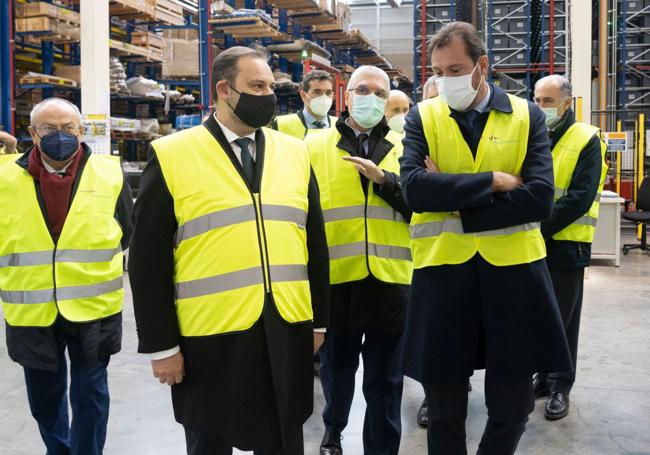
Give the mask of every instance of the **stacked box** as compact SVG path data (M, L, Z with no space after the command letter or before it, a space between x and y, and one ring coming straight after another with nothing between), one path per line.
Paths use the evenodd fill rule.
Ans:
M78 12L64 8L45 2L34 2L30 3L16 4L16 18L24 18L39 17L43 16L78 25L80 24L80 17Z
M81 81L81 76L80 72L81 68L80 66L72 66L66 65L64 66L57 66L55 69L55 75L61 77L73 80L80 84Z
M176 77L195 77L199 75L199 44L198 40L189 41L177 39L166 39L163 55L162 74L164 80L165 79Z

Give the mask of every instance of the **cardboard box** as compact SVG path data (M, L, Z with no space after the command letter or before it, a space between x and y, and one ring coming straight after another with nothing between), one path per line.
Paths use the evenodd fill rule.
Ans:
M80 66L71 66L65 65L67 66L57 66L55 69L55 75L58 76L76 81L77 83L81 83L81 76L80 72L81 68Z
M198 29L188 29L182 28L184 29L167 29L163 30L163 37L166 39L176 39L189 41L192 40L198 40Z
M41 17L17 18L15 25L17 33L41 32L49 32L53 35L64 35L73 39L80 39L80 27L45 16L39 16Z
M171 77L199 76L199 44L198 40L193 40L189 41L176 39L168 39L165 43L165 47L163 53L162 76L164 80Z

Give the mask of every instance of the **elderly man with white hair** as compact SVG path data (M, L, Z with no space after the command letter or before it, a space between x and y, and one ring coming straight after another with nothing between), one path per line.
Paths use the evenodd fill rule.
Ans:
M576 121L572 106L572 88L568 79L560 75L551 75L541 79L536 83L534 97L536 103L545 112L554 163L555 201L551 217L541 223L541 231L546 243L547 262L565 329L573 364L571 371L540 372L535 376L534 389L536 398L546 398L545 417L549 420L558 420L565 417L569 410L569 394L575 381L579 330L583 293L584 269L589 265L593 238L599 210L599 202L607 170L605 159L606 147L601 138L599 128Z
M427 79L424 85L423 90L423 100L426 100L434 98L438 96L438 88L436 84L436 76L432 76Z
M346 93L347 110L341 114L334 128L307 139L312 166L319 185L329 250L331 291L330 322L320 354L321 366L320 375L326 401L323 417L326 431L319 452L324 455L342 454L341 435L347 424L355 386L355 377L361 353L364 361L363 390L367 405L363 432L364 454L398 454L401 434L400 409L402 391L401 350L406 305L412 270L408 224L411 214L404 201L400 187L398 158L402 155L401 135L390 130L383 115L390 92L389 79L385 72L373 66L361 66L351 76Z
M19 157L5 156L0 162L0 297L5 318L8 352L11 359L23 366L30 409L37 423L48 454L96 455L103 453L109 410L107 371L110 356L120 350L123 295L123 249L128 246L131 229L132 199L117 157L93 154L83 140L80 112L75 105L64 99L48 98L32 109L29 131L35 146ZM69 392L73 419L70 425L68 413L68 368L72 377ZM65 355L66 347L70 361L69 365Z

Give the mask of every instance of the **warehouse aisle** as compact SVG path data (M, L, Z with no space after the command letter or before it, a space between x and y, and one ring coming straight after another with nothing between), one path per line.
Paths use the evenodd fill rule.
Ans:
M596 266L589 270L583 314L578 380L572 394L572 409L568 418L555 423L546 422L543 417L543 402L539 401L520 445L519 453L523 455L583 455L650 454L650 308L650 257L632 253L624 258L620 268ZM184 453L184 439L180 426L173 421L168 388L157 383L151 375L147 358L135 353L136 343L135 327L129 295L125 310L123 351L112 359L109 372L112 401L108 440L105 451L106 455L174 455ZM0 453L10 455L36 455L44 452L34 421L29 414L22 376L22 369L8 359L3 340L0 352L0 422ZM421 387L413 381L407 379L404 392L402 454L426 454L426 432L415 424L414 417L422 397ZM467 428L470 453L476 448L485 419L482 386L482 373L478 373L471 379L475 390L470 394ZM357 393L349 428L344 434L343 447L347 455L362 455L361 432L364 406L362 395ZM312 415L305 428L306 455L317 454L322 431L322 422L318 415ZM316 383L316 414L322 410L323 400L320 385ZM4 341L4 324L0 333Z

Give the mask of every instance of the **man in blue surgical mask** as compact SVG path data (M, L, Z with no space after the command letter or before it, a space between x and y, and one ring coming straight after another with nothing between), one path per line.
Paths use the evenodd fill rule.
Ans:
M539 223L550 216L553 204L553 167L544 113L532 103L510 95L486 81L489 69L485 46L473 25L456 21L442 28L428 43L432 67L440 97L421 102L407 115L401 173L405 201L414 212L410 226L414 268L405 332L404 372L424 385L429 404L428 447L430 455L466 455L467 379L478 369L485 369L485 389L488 419L477 453L481 455L509 455L515 452L533 406L532 374L536 371L564 371L572 365L545 257L545 246Z
M363 390L367 406L363 431L364 453L370 455L398 455L401 434L400 407L402 392L401 349L407 297L411 276L411 258L408 225L411 213L402 199L398 159L402 155L401 135L390 130L383 115L390 92L389 79L385 72L373 66L361 66L351 75L346 95L347 111L342 112L334 128L307 139L311 163L319 185L330 257L330 322L320 354L321 364L320 375L326 402L323 417L325 431L320 450L321 455L342 455L341 434L346 427L354 393L356 372L361 354L364 362Z
M3 157L0 161L0 205L2 212L0 223L0 298L6 323L8 355L23 367L29 405L48 454L97 455L102 454L106 438L110 399L108 390L107 367L111 356L121 348L123 288L123 249L128 247L131 231L132 197L117 157L94 154L83 141L80 112L75 105L64 99L50 98L39 102L32 110L29 131L35 145L24 154ZM68 388L68 370L71 382Z

